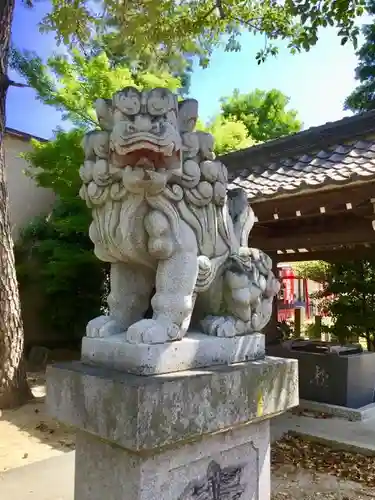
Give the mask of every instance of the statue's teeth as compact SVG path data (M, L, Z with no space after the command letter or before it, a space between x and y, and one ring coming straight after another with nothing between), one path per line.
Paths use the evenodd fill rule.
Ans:
M174 143L171 144L167 146L163 149L163 152L165 156L172 156L174 149Z

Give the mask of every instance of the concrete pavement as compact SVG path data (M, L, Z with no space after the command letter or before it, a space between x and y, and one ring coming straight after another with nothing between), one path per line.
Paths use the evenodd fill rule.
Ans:
M74 452L69 452L59 456L7 471L0 474L0 500L73 500L74 466Z

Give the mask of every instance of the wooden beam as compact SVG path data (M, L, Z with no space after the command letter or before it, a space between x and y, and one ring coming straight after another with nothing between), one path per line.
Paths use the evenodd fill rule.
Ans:
M275 237L262 238L253 233L250 242L251 246L260 248L266 252L273 252L280 250L306 248L312 248L317 249L329 246L338 246L371 243L375 243L375 231L372 229L371 220L363 220L367 223L366 227L363 223L360 218L357 224L353 227L343 225L335 227L326 227L324 232L319 233L308 228L304 232L304 228L295 228L293 232L281 234L278 230L278 235Z
M301 218L319 214L343 212L355 209L367 204L375 195L375 181L358 185L351 185L329 190L318 190L315 192L303 195L298 195L277 199L271 199L250 203L253 209L255 214L260 222L268 222L286 219Z
M315 207L309 209L303 206L300 210L295 210L292 208L289 213L285 212L282 214L273 214L272 220L263 215L259 217L256 214L256 223L263 224L267 224L299 219L300 222L305 221L311 218L328 216L337 216L344 215L350 212L358 216L365 217L371 216L374 212L373 205L368 199L366 202L356 203L355 201L349 202L343 202L337 205L332 204L327 206L322 206L318 203Z
M288 262L295 262L308 261L321 260L329 262L346 261L360 259L370 258L375 256L375 247L368 248L364 246L358 246L351 249L347 248L339 249L325 249L305 252L301 252L278 254L276 258L277 263Z
M288 220L280 219L277 224L263 222L255 225L251 233L252 238L262 236L265 238L284 238L289 239L291 235L304 235L313 233L316 237L316 243L322 245L321 240L325 233L329 233L336 232L340 230L345 230L348 234L352 231L357 231L361 228L365 233L372 232L372 226L371 221L375 218L375 214L368 216L361 216L352 211L346 213L334 214L325 214L325 216L316 215L302 221L298 219ZM297 248L294 246L287 246L286 248ZM303 245L302 248L307 248L307 245ZM347 244L350 244L350 239L348 239Z

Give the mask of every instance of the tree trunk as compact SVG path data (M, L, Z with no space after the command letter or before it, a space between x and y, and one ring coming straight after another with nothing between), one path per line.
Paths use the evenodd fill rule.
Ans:
M16 407L24 403L30 399L31 393L27 383L24 356L23 357L24 338L17 279L16 276L14 256L9 216L8 197L5 174L4 140L5 128L5 103L8 84L7 73L10 38L14 7L14 0L0 0L0 409Z

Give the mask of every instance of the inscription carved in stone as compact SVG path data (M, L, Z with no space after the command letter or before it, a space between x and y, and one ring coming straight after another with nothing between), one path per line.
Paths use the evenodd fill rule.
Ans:
M203 479L199 479L191 482L184 491L179 500L237 500L242 499L246 486L240 482L243 469L242 465L231 467L221 468L219 464L212 460L208 467L206 475Z

